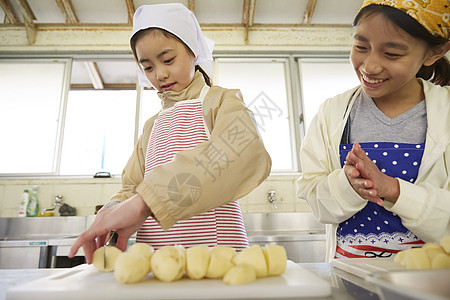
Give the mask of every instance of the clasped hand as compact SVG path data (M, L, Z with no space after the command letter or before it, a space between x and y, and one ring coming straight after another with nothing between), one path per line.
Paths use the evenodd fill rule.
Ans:
M358 143L355 143L347 155L344 167L344 172L352 188L363 198L367 200L378 204L382 206L383 202L382 197L386 201L394 203L397 201L400 191L398 180L385 174L379 170L375 163L368 157Z

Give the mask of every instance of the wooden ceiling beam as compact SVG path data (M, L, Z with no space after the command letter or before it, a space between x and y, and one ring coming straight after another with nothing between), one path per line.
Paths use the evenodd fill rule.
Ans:
M73 6L71 0L55 0L57 4L65 18L66 23L73 24L78 24L79 20L73 8Z
M248 43L248 37L249 27L253 26L254 21L255 7L255 1L257 0L244 0L243 6L242 23L245 28L244 37L245 44L246 43Z
M4 12L5 14L5 20L9 21L4 23L11 23L15 24L19 23L19 20L17 16L13 10L12 7L11 2L10 4L9 0L0 0L0 6Z
M304 17L303 23L306 24L310 24L314 13L317 2L317 0L309 0L306 11Z
M24 54L34 52L61 55L57 53L86 52L114 52L131 54L129 43L130 28L129 24L82 24L78 25L60 24L50 24L36 23L37 31L37 39L33 47L29 45L25 31L25 27L20 25L10 25L0 26L0 55L7 53L16 55L20 53ZM204 23L202 30L206 36L216 42L215 51L238 50L252 51L252 49L277 49L283 51L290 49L305 49L309 47L326 47L333 46L332 51L338 51L339 47L343 47L347 50L351 47L354 28L349 25L336 25L312 26L301 24L273 24L267 25L255 24L250 28L252 33L248 37L248 44L244 43L245 27L241 24L228 25L218 24L214 26ZM333 34L329 35L331 30Z
M136 90L136 83L130 83L132 82L128 83L122 83L108 84L104 84L104 89L107 90ZM91 84L71 84L70 87L71 90L90 90L94 89L93 85Z
M31 8L26 0L15 0L18 5L23 17L24 23L29 44L32 45L35 43L36 39L37 31L36 26L34 22L36 18Z
M135 9L134 5L133 0L125 0L126 5L128 14L128 23L131 24L133 23L133 18L135 10Z
M36 18L32 10L27 1L28 0L16 0L17 4L18 3L20 10L24 17L24 19L26 19L34 21L36 20Z
M96 62L92 61L85 61L84 64L90 78L92 84L95 89L104 89L104 85L102 77Z

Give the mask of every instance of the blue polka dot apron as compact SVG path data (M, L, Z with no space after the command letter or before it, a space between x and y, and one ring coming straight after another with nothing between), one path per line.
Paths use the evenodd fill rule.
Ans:
M398 252L424 243L413 233L403 226L400 217L381 206L372 202L368 202L366 206L360 211L345 221L339 224L337 230L337 237L336 258L345 257L355 258L356 257L389 257ZM374 143L360 143L361 147L382 172L389 176L399 178L412 183L416 180L424 149L424 143L420 144L409 144L403 143L381 142ZM343 166L348 153L352 148L353 144L341 144L339 149L341 166Z

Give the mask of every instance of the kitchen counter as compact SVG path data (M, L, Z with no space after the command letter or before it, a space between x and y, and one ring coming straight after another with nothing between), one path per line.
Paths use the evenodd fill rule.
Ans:
M330 263L301 263L299 265L331 283L332 287L332 293L331 297L323 298L313 298L316 299L334 299L339 300L371 298L372 299L378 299L378 295L375 291L374 285L356 276L332 267ZM67 269L0 269L0 300L5 300L6 294L6 290L11 287L18 285L60 272L67 271ZM273 299L278 299L274 290ZM307 298L298 298L302 300Z

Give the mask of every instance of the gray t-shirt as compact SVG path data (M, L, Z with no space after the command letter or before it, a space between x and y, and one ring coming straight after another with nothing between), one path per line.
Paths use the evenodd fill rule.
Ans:
M364 92L361 92L354 104L350 113L349 128L349 143L380 142L389 142L417 144L425 142L427 127L426 110L425 101L422 101L407 111L392 119L388 117L378 109L371 97L367 96Z

